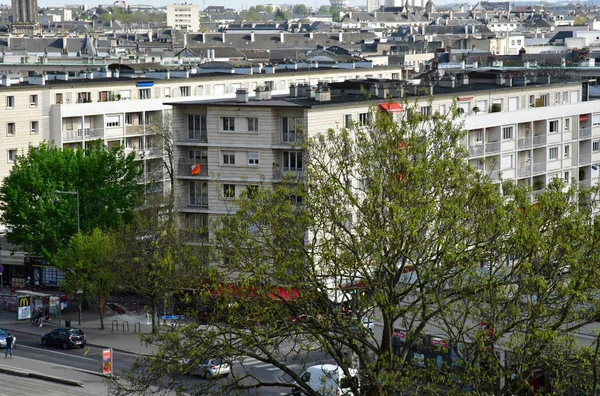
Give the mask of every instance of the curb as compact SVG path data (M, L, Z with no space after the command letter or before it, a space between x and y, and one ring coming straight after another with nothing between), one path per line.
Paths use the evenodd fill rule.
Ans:
M97 376L104 378L110 379L121 380L120 376L116 375L105 374L98 372L90 370L83 369L77 368L73 368L73 370L84 373Z
M11 375L21 377L25 377L43 380L73 386L83 387L85 385L80 381L67 379L65 378L48 375L42 373L24 370L12 368L9 368L5 366L0 366L0 373L10 374Z

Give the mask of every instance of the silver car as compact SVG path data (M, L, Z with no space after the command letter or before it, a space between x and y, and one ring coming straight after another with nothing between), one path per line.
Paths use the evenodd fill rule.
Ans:
M211 359L206 362L199 365L194 373L195 375L199 375L206 379L222 376L226 376L230 374L231 368L228 363L221 359Z
M6 348L6 339L8 335L8 331L4 329L0 328L0 347L5 348ZM13 337L13 349L16 345L17 340L15 335L13 334L10 335Z

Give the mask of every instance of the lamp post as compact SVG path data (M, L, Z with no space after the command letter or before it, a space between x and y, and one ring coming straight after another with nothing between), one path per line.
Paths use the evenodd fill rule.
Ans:
M78 188L74 191L67 191L55 190L54 193L57 194L61 194L76 195L77 203L77 221L78 233L80 233L80 204ZM81 325L82 311L82 292L79 296L79 305L78 320L78 324ZM58 324L60 328L61 321L61 304L60 297L59 295L58 318Z

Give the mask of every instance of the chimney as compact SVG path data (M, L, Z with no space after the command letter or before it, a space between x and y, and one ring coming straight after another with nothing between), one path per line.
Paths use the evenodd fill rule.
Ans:
M250 41L253 42L255 41L255 35L254 31L251 31L250 36Z
M247 103L249 98L249 96L248 92L245 88L241 88L236 90L236 102L239 103Z
M453 12L451 9L449 12L449 19L452 20L453 18Z
M257 87L255 90L255 100L259 101L266 100L270 100L271 98L271 90L267 87Z
M226 39L226 35L223 31L222 36L222 37L221 40L222 38L222 43L225 43Z
M324 102L331 101L331 92L329 87L324 85L321 85L316 88L315 95L315 100L318 102Z
M183 47L186 48L187 48L187 35L184 31L183 36Z
M201 33L202 42L205 43L206 43L206 33Z
M285 42L285 34L282 30L282 32L280 32L280 42L283 43Z
M10 80L10 78L6 75L2 75L2 79L1 80L2 86L4 86L6 87L11 85Z
M292 83L289 88L290 88L289 95L292 97L298 97L298 86L297 88L296 84Z
M343 32L339 32L338 42L339 41L341 44L343 41Z

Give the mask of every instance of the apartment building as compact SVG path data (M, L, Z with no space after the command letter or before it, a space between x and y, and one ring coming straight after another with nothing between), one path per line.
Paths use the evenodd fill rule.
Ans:
M225 214L231 209L230 200L261 182L276 183L288 172L302 174L304 167L302 152L298 148L298 133L301 128L309 135L324 133L330 128L342 127L353 122L368 123L370 106L376 105L382 111L389 111L389 97L400 97L404 94L417 99L422 113L445 112L456 102L463 112L462 121L467 132L464 143L469 153L469 163L495 180L512 179L532 187L535 195L544 190L548 182L555 177L564 178L567 183L576 180L587 185L598 181L599 173L596 163L600 163L600 109L597 102L582 100L582 84L578 82L552 82L547 75L522 79L498 75L496 80L488 74L474 74L470 79L465 75L458 80L449 79L434 87L406 86L397 81L351 81L332 83L330 87L310 91L303 87L293 86L287 96L277 97L264 94L251 99L241 90L237 98L211 102L197 101L172 103L175 135L175 159L178 165L174 189L182 218L182 226L192 229L207 226L212 218ZM373 96L366 101L360 87L367 86Z
M185 4L172 4L167 6L167 26L180 30L191 32L195 32L199 31L200 25L199 17L200 15L199 5L183 3Z

